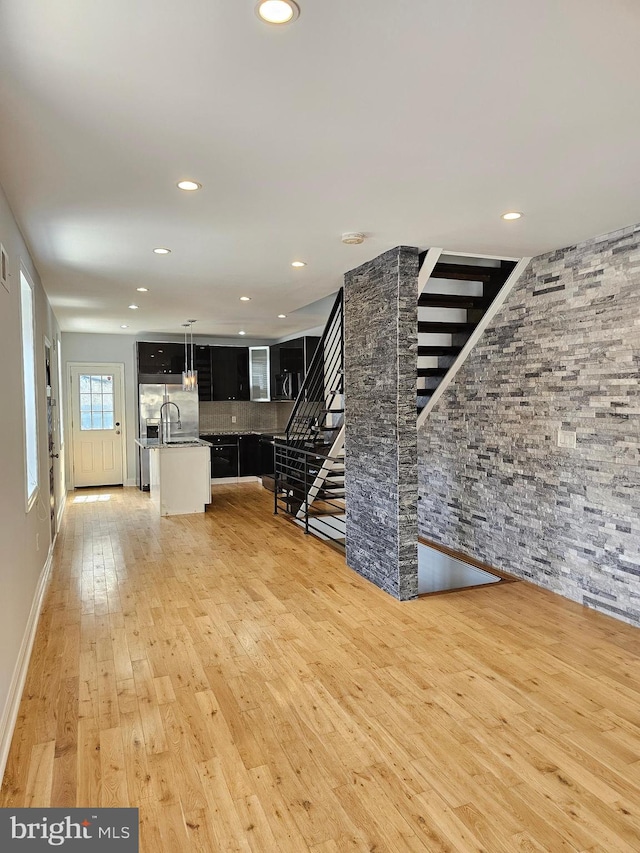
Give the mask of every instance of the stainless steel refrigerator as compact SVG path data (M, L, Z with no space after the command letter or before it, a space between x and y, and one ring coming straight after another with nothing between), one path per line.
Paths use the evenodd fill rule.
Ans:
M157 442L162 434L165 441L193 439L199 437L199 403L197 391L184 391L181 384L144 384L138 385L139 417L139 438ZM149 451L139 447L139 474L138 485L141 490L148 491L150 487L149 472ZM161 408L163 424L160 424ZM164 402L172 405L163 406Z

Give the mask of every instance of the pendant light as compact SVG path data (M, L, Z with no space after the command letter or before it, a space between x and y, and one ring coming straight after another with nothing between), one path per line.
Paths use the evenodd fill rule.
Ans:
M186 391L198 391L197 372L195 368L193 336L193 325L197 320L189 320L182 325L185 329L184 345L185 347L185 361L184 370L182 374L182 388ZM187 329L190 329L190 345L188 340ZM190 351L190 360L189 357L189 349Z

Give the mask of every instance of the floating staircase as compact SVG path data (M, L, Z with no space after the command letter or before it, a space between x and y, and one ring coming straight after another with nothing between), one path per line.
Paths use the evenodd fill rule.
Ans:
M286 512L305 532L344 548L346 524L345 488L345 449L343 353L343 295L340 291L290 417L285 437L275 441L275 479L274 512ZM421 412L449 373L453 375L473 344L470 340L489 309L505 298L507 279L515 280L526 263L500 259L458 257L433 249L421 254L420 292L418 298L416 389L417 413Z
M513 260L485 259L465 259L463 264L458 257L440 253L418 299L417 398L417 414L421 412L456 360L469 339L507 280L517 263ZM421 266L425 263L429 253L424 251L420 256Z

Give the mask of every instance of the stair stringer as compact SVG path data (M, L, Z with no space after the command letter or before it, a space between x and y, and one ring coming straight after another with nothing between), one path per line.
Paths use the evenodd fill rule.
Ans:
M343 422L340 430L336 436L329 452L328 456L333 458L325 459L307 494L306 505L308 509L316 498L323 486L328 476L333 469L335 459L341 452L344 448L345 438L345 426ZM296 518L300 519L304 519L305 513L305 503L303 503L297 513Z
M419 430L439 399L449 386L490 323L493 318L501 308L507 297L531 261L531 257L524 257L519 260L495 298L475 328L456 359L431 396L429 400L418 416L417 427Z
M432 274L435 267L438 262L444 249L433 247L427 250L427 253L420 268L418 278L418 300L421 295L426 285Z

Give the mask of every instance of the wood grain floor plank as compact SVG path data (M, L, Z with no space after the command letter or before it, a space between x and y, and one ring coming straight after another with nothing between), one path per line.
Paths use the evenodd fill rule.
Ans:
M101 500L68 501L0 796L0 806L132 805L140 809L141 853L258 853L606 853L638 853L640 825L640 631L521 582L399 603L348 570L340 556L272 511L272 496L253 484L213 487L213 505L202 515L158 519L147 496L131 489L95 490Z

